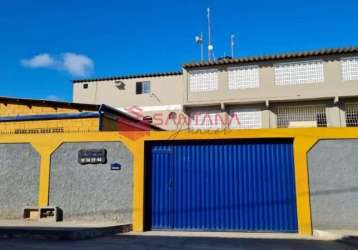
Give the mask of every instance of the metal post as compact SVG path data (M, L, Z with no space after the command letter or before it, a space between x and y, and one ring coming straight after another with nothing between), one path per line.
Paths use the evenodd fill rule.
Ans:
M210 8L207 8L207 12L208 26L208 60L211 61L212 57L212 50L213 48L211 42L211 30L210 13Z
M200 42L201 52L201 61L204 61L204 49L203 36L203 32L201 32L200 34L201 44Z
M231 34L230 39L231 54L231 58L234 58L234 36L235 38L234 34Z

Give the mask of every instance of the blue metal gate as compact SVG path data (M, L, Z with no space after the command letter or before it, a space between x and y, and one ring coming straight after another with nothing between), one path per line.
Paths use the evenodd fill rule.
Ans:
M148 153L150 158L148 168L149 189L148 194L149 225L150 229L193 230L246 231L270 231L297 232L297 220L292 141L275 140L247 141L217 141L213 140L204 142L156 142L149 145Z

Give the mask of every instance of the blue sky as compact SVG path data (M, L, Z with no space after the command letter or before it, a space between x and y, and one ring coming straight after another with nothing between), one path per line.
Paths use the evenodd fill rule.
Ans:
M216 57L229 53L229 33L234 33L236 37L236 56L255 55L322 48L358 45L358 0L273 0L269 1L263 0L155 0L108 0L104 1L84 0L68 1L50 0L13 0L0 2L0 95L31 98L52 98L70 101L72 97L72 79L122 75L127 74L180 70L180 65L187 62L195 61L200 59L199 47L194 43L194 36L203 31L206 36L206 8L210 7L212 11L213 42Z

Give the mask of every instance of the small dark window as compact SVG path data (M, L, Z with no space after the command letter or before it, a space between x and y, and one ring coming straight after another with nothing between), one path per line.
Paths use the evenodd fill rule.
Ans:
M87 84L83 84L83 89L88 89L88 84L86 83Z
M136 94L143 94L150 93L150 81L145 81L141 82L136 82Z

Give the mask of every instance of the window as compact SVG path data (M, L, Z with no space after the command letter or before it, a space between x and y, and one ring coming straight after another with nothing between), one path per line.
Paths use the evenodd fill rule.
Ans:
M201 92L217 90L218 88L218 71L216 70L201 70L199 71L194 71L190 72L189 79L190 91L193 92Z
M358 127L358 103L347 103L345 106L346 124L347 127Z
M326 109L325 105L299 105L295 106L291 105L281 105L276 108L277 120L277 128L300 127L327 127Z
M259 108L234 108L229 111L231 119L228 124L231 129L250 129L261 128L262 126L262 110Z
M86 83L84 84L83 85L83 89L88 89L88 84Z
M150 93L150 81L145 81L141 82L136 82L136 94L143 94Z
M213 129L219 129L222 127L222 123L220 111L215 109L201 109L190 112L190 129L202 129L206 130Z
M254 88L258 88L259 86L259 67L256 65L251 65L249 66L243 66L239 67L231 68L228 69L228 81L229 89L239 89Z
M341 59L341 60L342 80L346 81L353 80L358 80L358 57L347 57Z
M275 82L276 85L291 85L311 83L318 83L324 81L323 62L319 60L315 61L298 62L288 63L279 63L274 66Z

